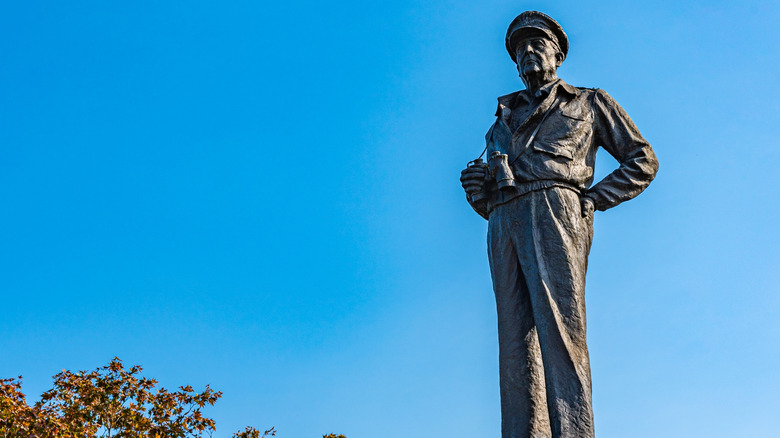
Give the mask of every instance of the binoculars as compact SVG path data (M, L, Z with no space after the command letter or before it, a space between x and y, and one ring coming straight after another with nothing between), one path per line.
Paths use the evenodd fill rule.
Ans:
M468 167L487 167L487 179L495 181L500 190L510 190L516 187L514 176L508 161L508 156L498 151L492 151L489 156L487 165L479 158L468 163ZM483 190L472 194L471 197L473 202L482 201L488 197L487 187L483 184Z
M488 160L488 164L491 176L494 178L500 190L510 189L515 187L515 181L514 176L509 164L507 155L502 153L499 151L492 151Z

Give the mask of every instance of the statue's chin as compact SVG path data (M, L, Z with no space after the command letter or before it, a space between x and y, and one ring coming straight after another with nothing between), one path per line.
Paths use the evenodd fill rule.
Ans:
M528 72L524 71L522 76L526 84L539 83L543 82L544 73L538 70L534 70Z
M539 65L535 63L524 64L523 71L523 76L530 78L535 76L539 76L543 75L543 71Z
M533 68L524 69L522 76L523 81L526 85L531 84L536 84L541 85L551 81L555 79L555 72L546 72L537 66Z

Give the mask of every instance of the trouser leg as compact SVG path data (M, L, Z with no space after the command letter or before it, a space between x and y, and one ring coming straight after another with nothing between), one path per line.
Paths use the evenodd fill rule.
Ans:
M581 217L579 196L570 190L555 188L531 193L527 196L530 211L518 237L516 249L524 275L540 344L545 380L547 402L553 438L592 438L594 434L592 406L590 366L586 338L586 319L584 290L588 254L592 237L592 229L589 221Z
M545 392L542 357L529 294L520 267L514 238L517 233L518 223L512 214L503 214L503 206L489 215L488 250L491 272L497 307L499 343L500 393L501 402L502 438L550 438L550 427Z
M502 438L548 437L557 438L590 438L594 437L589 363L585 332L585 309L584 296L585 274L592 235L591 223L580 216L579 195L567 189L553 188L527 194L495 209L489 217L488 250L498 311L502 423Z

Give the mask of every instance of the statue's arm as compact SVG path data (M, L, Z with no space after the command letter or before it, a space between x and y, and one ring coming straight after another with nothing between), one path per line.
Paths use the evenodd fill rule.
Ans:
M585 195L592 200L596 209L603 211L635 197L647 187L654 178L658 170L658 161L649 143L643 138L638 129L623 109L605 92L599 89L594 92L593 103L595 122L595 140L620 163L618 168L588 190Z
M461 182L465 192L467 201L474 211L487 221L489 215L487 199L486 193L489 197L491 187L488 183L488 168L486 164L481 161L482 154L480 154L480 158L470 163L468 167L461 172ZM502 122L498 119L490 128L485 136L486 144L486 149L483 154L490 148L494 129ZM479 192L481 195L478 200L473 199ZM500 104L497 113L500 111Z
M480 160L474 160L478 162L473 162L461 172L460 181L465 192L467 201L472 208L476 212L482 217L488 219L487 198L484 192L487 188L486 184L487 168Z

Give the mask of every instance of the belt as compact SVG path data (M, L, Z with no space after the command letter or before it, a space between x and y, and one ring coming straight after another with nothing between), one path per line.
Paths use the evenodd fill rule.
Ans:
M559 181L553 180L538 180L527 182L515 182L514 189L506 190L498 190L492 194L488 203L488 212L492 211L493 208L534 191L557 187L568 189L573 191L580 195L582 194L582 190L574 185Z

